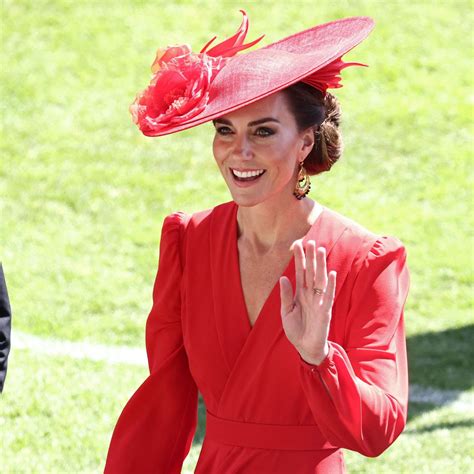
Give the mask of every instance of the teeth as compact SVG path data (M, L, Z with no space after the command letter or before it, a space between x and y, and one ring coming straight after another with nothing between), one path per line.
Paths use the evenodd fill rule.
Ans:
M235 170L232 169L233 174L238 177L241 178L245 178L257 176L261 175L266 170L258 170L242 172Z

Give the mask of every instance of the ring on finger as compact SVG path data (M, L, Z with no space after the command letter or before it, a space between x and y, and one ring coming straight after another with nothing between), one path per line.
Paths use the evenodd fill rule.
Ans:
M319 288L313 288L313 294L315 294L322 295L324 292L324 290Z

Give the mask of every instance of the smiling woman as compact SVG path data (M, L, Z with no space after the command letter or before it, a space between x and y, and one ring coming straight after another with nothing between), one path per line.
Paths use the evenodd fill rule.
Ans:
M244 20L235 35L210 49L210 42L197 54L185 45L159 50L152 67L154 75L149 87L137 97L130 111L143 134L157 136L177 132L212 120L215 128L213 155L233 200L190 215L178 210L163 221L158 268L153 289L153 304L146 324L146 345L150 374L124 407L112 435L105 468L106 473L141 472L179 473L196 431L198 391L202 393L206 408L206 434L195 472L203 474L258 473L345 473L342 447L376 457L393 443L406 425L408 388L403 309L410 285L404 245L395 237L376 234L308 197L311 176L329 170L342 154L339 103L326 89L341 87L339 73L345 67L362 63L344 63L340 57L369 35L374 23L369 17L345 18L311 28L263 48L240 55L235 54L256 42L243 45L249 24L244 11Z

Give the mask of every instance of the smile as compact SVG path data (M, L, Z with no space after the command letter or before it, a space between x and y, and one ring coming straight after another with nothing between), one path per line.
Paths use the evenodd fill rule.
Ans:
M234 169L231 168L232 175L234 181L237 185L242 186L242 185L247 186L253 184L259 180L260 178L266 171L265 169L247 170L243 171Z
M231 167L232 174L238 178L244 178L257 177L264 173L266 170L263 169L253 170L239 171L241 170L233 169Z

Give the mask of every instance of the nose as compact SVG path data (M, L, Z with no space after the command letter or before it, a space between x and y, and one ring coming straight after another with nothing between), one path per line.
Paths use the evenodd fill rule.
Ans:
M245 133L236 133L234 140L233 154L237 157L244 159L252 158L253 154L250 141Z

